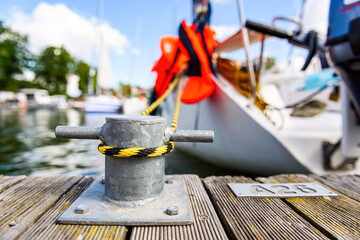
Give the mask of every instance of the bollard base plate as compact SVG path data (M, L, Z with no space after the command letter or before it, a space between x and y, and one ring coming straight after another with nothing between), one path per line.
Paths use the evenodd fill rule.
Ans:
M155 200L145 204L131 207L129 206L122 206L113 202L106 201L104 198L105 185L101 183L100 179L94 180L94 182L60 217L57 222L64 224L80 224L103 225L147 226L166 225L189 225L193 223L190 204L188 199L185 185L183 180L177 179L171 180L172 184L164 184L164 192ZM165 212L169 206L175 206L179 209L177 215L170 215ZM77 206L84 205L90 210L84 214L75 213Z

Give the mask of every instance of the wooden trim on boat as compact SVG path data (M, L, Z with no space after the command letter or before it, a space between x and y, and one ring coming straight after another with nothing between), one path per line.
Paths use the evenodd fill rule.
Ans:
M237 50L241 48L243 48L243 46L241 38L242 30L239 30L239 31L225 40L220 43L217 44L214 51L216 53L229 52ZM262 34L258 32L251 30L248 29L249 39L250 44L253 44L261 41ZM265 36L265 38L269 37L270 36Z

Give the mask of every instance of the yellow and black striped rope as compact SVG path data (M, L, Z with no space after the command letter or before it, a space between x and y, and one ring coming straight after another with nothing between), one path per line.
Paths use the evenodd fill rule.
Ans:
M157 108L162 101L164 101L169 94L174 89L178 82L180 80L176 77L172 83L170 85L163 95L159 98L153 103L143 112L142 111L141 115L147 115L149 114Z
M99 152L103 154L115 157L155 157L164 155L170 152L174 149L174 142L170 142L166 145L154 148L120 148L109 146L106 145L101 142L98 147Z
M179 83L177 97L175 109L173 117L171 126L171 130L174 131L177 129L178 119L180 107L181 99L182 85L183 79L184 78L180 77L180 81Z
M153 148L118 148L113 146L109 146L101 142L98 146L98 151L103 154L115 157L155 157L164 155L170 152L174 149L174 143L175 142L171 141L167 144L159 147ZM177 127L180 105L181 96L182 88L182 76L177 76L171 84L165 93L146 110L140 115L147 115L153 111L163 100L165 100L168 95L175 87L179 81L177 100L171 127L171 131L175 131Z

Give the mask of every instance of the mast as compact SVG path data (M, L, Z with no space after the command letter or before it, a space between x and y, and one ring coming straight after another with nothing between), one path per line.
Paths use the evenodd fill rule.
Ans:
M302 0L300 9L298 15L298 19L302 20L304 13L304 9L305 9L304 7L307 0ZM294 45L291 45L288 53L287 60L289 67L291 64L291 56L293 55L294 49Z
M107 90L107 91L112 89L113 87L112 82L113 84L110 56L104 39L103 34L100 27L103 20L104 10L104 0L99 0L98 3L98 9L99 25L98 25L100 52L98 68L97 81L97 87L96 91L98 95L101 89Z
M104 41L103 36L100 29L100 55L98 68L97 83L98 88L97 89L111 90L113 87L112 83L113 83L111 67L110 55L109 54L108 49Z
M193 17L194 21L197 17L197 16L201 11L202 6L204 3L204 6L207 2L207 0L203 1L204 0L193 0Z
M128 79L128 84L130 87L130 97L132 96L131 89L134 72L136 64L137 56L138 55L134 52L133 51L131 59L130 68ZM137 21L137 25L136 29L134 45L134 49L138 49L140 44L142 27L142 17L139 17Z
M242 0L237 0L238 10L241 28L242 33L241 37L245 52L247 64L248 73L249 73L251 84L251 100L252 102L255 97L255 85L256 83L255 78L254 67L249 54L249 37L247 29L245 26L245 16L243 10Z

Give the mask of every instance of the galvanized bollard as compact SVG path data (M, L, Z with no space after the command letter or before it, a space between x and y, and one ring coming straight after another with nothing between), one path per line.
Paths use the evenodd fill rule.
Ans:
M101 184L101 180L94 183L94 187L90 186L88 191L84 193L84 201L77 200L73 205L77 206L84 204L91 205L89 214L83 214L79 217L70 210L70 214L66 212L58 219L64 223L82 223L103 224L152 225L187 224L191 223L191 214L183 181L176 180L171 184L165 184L165 156L151 157L125 157L120 158L106 155L105 160L105 184ZM166 125L165 118L150 116L118 116L106 118L106 124L101 127L78 127L58 126L55 131L57 137L64 138L99 139L110 146L115 146L121 148L150 148L162 146L169 141L194 142L212 142L214 138L212 131L179 130L173 133ZM170 214L168 209L170 205L178 208L175 214ZM116 216L113 220L109 220L114 213L114 209L121 211L121 215ZM88 216L92 214L105 214L104 216L94 220L94 216ZM94 210L94 205L102 205ZM97 203L92 203L93 199ZM76 221L79 218L83 220Z
M109 199L117 201L133 201L146 200L150 201L159 195L163 189L165 162L163 157L156 157L135 159L131 158L120 158L109 156L105 156L105 194ZM165 123L162 118L145 116L147 117L124 117L120 118L110 117L106 118L106 126L104 129L104 140L107 145L112 145L124 148L155 147L163 145L163 137L165 129Z

